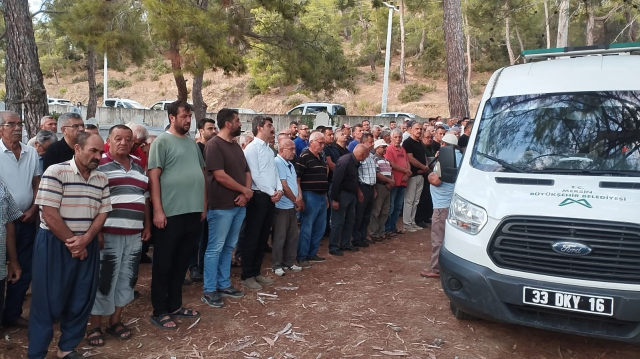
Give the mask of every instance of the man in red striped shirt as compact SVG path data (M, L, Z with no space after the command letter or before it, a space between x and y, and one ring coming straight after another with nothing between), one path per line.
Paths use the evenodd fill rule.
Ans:
M133 333L121 321L122 310L134 297L134 287L137 280L137 274L143 241L147 241L151 236L151 221L149 207L148 179L140 159L130 154L134 141L134 134L128 126L116 125L111 128L107 139L108 149L104 154L97 169L107 175L111 196L112 210L109 214L99 236L102 249L100 255L100 270L97 293L91 314L91 326L87 338L88 343L93 346L103 346L104 342L101 325L101 316L106 315L110 316L106 332L121 340L129 339Z

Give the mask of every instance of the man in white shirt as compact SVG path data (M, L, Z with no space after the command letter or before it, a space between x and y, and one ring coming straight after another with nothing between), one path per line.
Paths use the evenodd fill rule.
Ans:
M0 114L0 133L2 138L0 142L0 182L4 183L14 199L23 215L13 222L15 229L16 249L18 257L18 262L22 270L22 274L19 280L14 283L9 281L7 286L2 324L5 328L14 326L23 327L28 326L28 321L22 317L22 308L26 293L30 285L32 274L32 268L33 246L36 234L36 220L38 213L38 208L34 203L42 172L38 154L35 148L21 143L22 135L22 123L17 113L3 110Z
M276 167L273 153L269 146L273 125L273 121L270 117L256 116L252 124L252 131L255 138L244 150L246 160L251 173L253 196L247 205L246 216L248 221L243 238L239 243L239 248L242 253L242 273L241 277L243 285L248 288L254 290L262 290L262 284L273 284L273 280L261 275L260 271L275 211L275 205L283 195L283 188Z

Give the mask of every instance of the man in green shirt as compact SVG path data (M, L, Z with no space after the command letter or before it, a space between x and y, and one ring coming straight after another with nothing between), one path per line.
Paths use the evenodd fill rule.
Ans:
M201 152L193 139L187 136L191 123L191 105L184 101L176 101L169 105L168 110L170 125L168 131L157 137L150 148L148 171L151 199L154 211L153 219L154 229L154 259L152 269L151 293L153 309L153 315L150 319L152 323L163 329L178 329L173 317L194 318L201 315L194 310L182 307L182 285L191 254L196 245L196 240L201 237L202 222L206 217L206 202L204 168L204 162Z

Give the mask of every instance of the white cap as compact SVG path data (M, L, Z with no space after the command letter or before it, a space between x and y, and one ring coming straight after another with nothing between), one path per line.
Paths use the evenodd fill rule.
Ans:
M374 149L378 149L376 148L383 146L385 147L389 145L382 139L379 139L374 142Z
M443 136L442 141L450 145L457 145L458 143L458 138L453 134L445 134L447 135Z

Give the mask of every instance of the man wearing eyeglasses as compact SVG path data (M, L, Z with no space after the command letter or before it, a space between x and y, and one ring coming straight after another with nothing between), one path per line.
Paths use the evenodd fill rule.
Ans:
M60 125L60 129L64 136L62 141L58 141L50 146L43 157L43 168L41 169L43 172L51 165L67 161L72 159L74 155L74 150L73 148L76 143L76 137L79 132L84 132L85 126L82 118L79 114L73 113L67 113L60 115L58 121Z
M23 215L13 221L15 230L16 250L18 257L18 263L22 270L22 276L15 282L8 281L5 302L5 307L2 321L5 328L14 326L23 327L28 326L28 321L22 317L22 306L31 281L31 273L33 250L33 245L36 233L36 218L38 214L38 208L33 202L38 189L42 172L39 162L39 156L35 148L21 143L22 135L22 123L17 113L3 110L0 114L0 133L2 138L0 142L0 182L4 183L14 199ZM4 287L0 287L0 291L4 291Z

